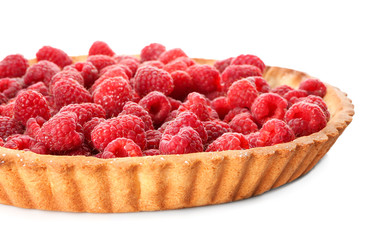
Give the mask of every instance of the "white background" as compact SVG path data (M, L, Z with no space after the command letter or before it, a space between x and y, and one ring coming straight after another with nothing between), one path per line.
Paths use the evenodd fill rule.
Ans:
M64 50L70 55L86 54L93 41L104 40L118 53L138 53L144 45L154 42L163 43L167 48L180 47L186 51L189 56L220 59L244 53L251 53L259 56L269 65L288 67L304 71L347 92L355 105L356 114L352 123L320 163L306 176L284 187L251 199L222 205L171 211L118 214L78 214L19 209L14 207L0 205L0 239L139 239L143 238L220 239L246 239L392 239L392 164L391 117L392 13L387 1L323 1L272 1L268 3L257 1L167 1L71 1L61 2L25 1L0 1L0 59L12 53L21 53L31 59L42 45L51 45Z

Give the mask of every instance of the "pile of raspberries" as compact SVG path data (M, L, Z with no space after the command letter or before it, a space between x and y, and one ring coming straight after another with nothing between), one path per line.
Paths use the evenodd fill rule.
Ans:
M272 89L263 77L266 67L262 60L254 55L243 55L218 61L213 65L199 64L187 56L185 52L179 48L167 50L162 44L152 43L141 50L140 57L129 55L117 55L105 42L97 41L90 47L86 62L75 62L62 50L45 45L36 53L37 63L29 65L28 60L19 54L6 56L0 63L0 146L8 148L35 152L39 154L95 156L105 158L160 155L247 149L272 145L291 141L298 137L305 136L319 131L325 127L330 117L327 106L323 100L327 90L325 85L317 79L308 79L302 82L298 89L283 85Z

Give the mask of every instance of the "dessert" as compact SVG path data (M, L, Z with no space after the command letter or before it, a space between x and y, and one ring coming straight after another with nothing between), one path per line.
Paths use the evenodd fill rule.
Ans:
M227 202L254 196L291 181L307 173L324 155L351 121L354 113L351 101L339 90L301 72L277 67L269 67L257 56L247 54L219 61L203 59L191 59L179 48L167 50L162 44L150 44L142 50L140 56L118 55L104 42L95 42L90 49L89 56L69 57L64 51L48 46L39 49L36 59L28 61L20 55L10 55L0 62L0 90L2 102L0 108L0 203L27 208L80 212L121 212L158 210L190 207Z

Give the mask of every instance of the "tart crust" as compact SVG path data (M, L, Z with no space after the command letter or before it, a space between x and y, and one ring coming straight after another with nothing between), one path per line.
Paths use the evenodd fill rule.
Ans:
M245 150L214 152L207 152L179 155L166 155L110 159L101 159L93 157L41 155L26 151L14 150L0 147L0 203L25 208L74 212L91 212L95 213L149 211L193 207L230 202L255 196L290 182L310 171L327 152L352 120L355 108L348 97L336 87L326 84L328 90L325 99L332 117L326 127L320 131L311 135L298 138L291 142L272 146ZM284 84L297 87L301 81L311 76L302 72L278 67L267 67L264 77L272 87ZM195 59L198 63L213 64L215 60ZM73 61L84 61L86 56L73 57Z

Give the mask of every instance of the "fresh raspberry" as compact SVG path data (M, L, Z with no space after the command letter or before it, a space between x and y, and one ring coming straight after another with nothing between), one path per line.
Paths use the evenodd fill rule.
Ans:
M135 90L140 96L144 96L153 91L157 91L161 92L166 95L169 95L173 91L174 87L173 80L170 74L163 70L154 67L144 66L146 67L139 68L136 73L135 78Z
M108 44L102 41L95 41L90 48L89 51L88 55L90 56L93 55L106 55L112 57L115 55L115 54L111 48L110 48Z
M213 100L219 97L224 97L226 96L226 92L222 91L213 91L215 92L211 92L207 94L206 95L207 98L212 101Z
M143 156L153 156L160 155L160 153L159 149L148 149L144 151L143 152Z
M156 130L148 130L147 132L146 130L147 147L147 149L159 149L159 144L162 137L162 133L160 131Z
M62 152L58 153L61 155L74 156L89 156L93 155L93 151L92 150L88 145L84 144L82 144L81 147L78 148L73 150Z
M68 65L72 64L72 59L62 50L48 46L44 46L36 53L37 61L39 61L46 60L54 63L61 68L63 68Z
M260 131L256 131L258 132L253 132L247 135L245 135L245 136L248 141L250 149L251 148L259 147L258 146L258 139L260 135Z
M180 70L181 71L185 71L188 67L186 63L182 61L176 61L176 60L166 64L163 68L163 70L168 71L166 72L172 73L172 72Z
M37 117L28 119L26 123L26 129L24 134L29 136L35 139L39 132L42 126L46 121L45 119L39 116Z
M167 97L168 101L169 100L171 107L171 111L176 110L182 105L182 102L178 100L174 99L170 97Z
M0 63L0 78L4 78L8 77L12 78L17 77L22 77L26 72L29 66L28 61L28 60L23 57L23 56L19 54L14 54L16 55L9 55L3 59Z
M308 79L306 80L301 82L299 86L299 89L307 91L309 95L315 95L320 97L323 98L326 94L327 89L324 83L317 79Z
M48 87L52 78L56 73L60 72L60 68L55 64L52 62L44 60L43 60L28 68L24 77L24 83L27 85L31 85L33 84L41 81L45 83Z
M231 63L233 59L233 57L232 57L225 59L216 61L214 64L214 66L220 73L224 73L223 72Z
M8 98L2 93L0 91L0 105L1 105L8 102Z
M134 100L137 97L131 87L127 81L120 77L115 77L113 78L109 78L102 82L96 89L93 94L93 99L95 103L102 105L106 112L106 116L109 117L117 116L122 110L126 102Z
M326 117L320 107L315 104L305 102L301 101L296 103L292 105L285 115L285 120L292 129L297 137L306 136L319 131L325 127L327 123Z
M252 65L229 65L223 72L221 76L221 80L223 85L223 88L226 92L229 88L234 82L243 78L254 76L262 76L262 73L259 68L256 67Z
M104 150L102 156L102 158L130 157L143 156L141 148L133 141L133 140L125 138L117 138L109 143Z
M179 132L182 127L186 127L188 126L193 128L197 131L203 142L205 144L208 138L207 133L202 123L193 112L182 112L172 121L169 122L165 130L164 129L164 134L175 135Z
M229 105L227 97L221 96L223 97L218 97L213 100L212 99L211 105L214 110L218 113L220 119L224 119L226 115L231 110L231 106Z
M174 110L170 112L166 118L164 122L165 123L173 120L178 116L179 112L178 110Z
M265 93L263 94L262 94L256 99L252 105L251 110L253 116L259 125L261 126L267 121L273 118L279 119L283 119L288 105L287 101L285 99L278 95L273 93Z
M166 49L164 45L157 43L153 43L151 44L146 46L142 49L140 54L141 62L144 62L154 60L158 60L158 59L162 53L166 51Z
M38 154L48 154L49 152L45 145L42 143L35 140L29 136L27 135L18 135L14 137L13 137L7 141L4 145L5 148L14 149L18 150L31 151Z
M198 92L205 93L216 91L221 89L221 79L219 71L212 66L208 65L199 65L197 64L192 66L187 69L188 74L190 75L194 86Z
M110 76L123 76L125 80L126 79L129 80L133 75L133 73L131 69L127 66L123 64L115 64L104 68L104 69L101 70L99 74L101 78L103 75Z
M190 76L187 72L183 71L173 71L171 74L172 80L173 78L174 88L170 96L171 96L176 99L182 100L194 89L193 82Z
M266 80L262 77L248 77L246 79L254 83L258 92L262 93L266 93L270 91L271 90L269 85Z
M225 122L218 120L214 120L210 121L207 121L203 122L203 125L208 135L207 144L213 143L212 142L225 133L230 132L231 132L230 125Z
M265 123L260 131L260 135L258 137L257 142L257 146L260 147L266 146L270 146L281 143L289 142L295 139L295 135L293 131L284 121L276 119L271 119Z
M155 126L158 126L163 123L163 122L170 112L171 110L171 106L169 101L165 95L160 92L156 91L153 91L148 94L139 101L139 105L141 106L148 111L152 119Z
M207 147L206 152L224 151L229 150L238 150L249 149L249 145L248 141L245 137L245 136L239 133L226 133L224 134L218 138Z
M37 136L37 140L45 144L46 147L51 151L55 152L66 151L75 149L79 148L82 144L84 139L83 134L79 131L81 131L81 127L78 123L77 114L70 112L63 112L57 114L43 124Z
M163 69L165 65L161 62L157 60L153 60L151 61L142 62L144 63L140 64L139 68L140 67L148 66L152 67L155 67L159 69Z
M140 60L135 56L131 55L116 55L113 57L117 63L119 63L124 60L132 60L138 63L139 64L140 64Z
M169 134L163 134L159 147L160 153L163 154L184 154L198 152L203 152L203 146L202 141L197 131L190 127L182 127L177 133L173 135Z
M148 111L146 111L143 107L136 103L131 101L130 101L125 104L122 111L119 115L119 116L126 115L134 115L142 119L145 125L145 130L154 129L152 119Z
M57 109L59 109L64 106L71 104L77 103L92 102L92 97L90 93L82 86L80 84L73 80L68 78L64 78L56 82L53 87L53 92L52 92L54 99L55 104Z
M227 93L228 102L232 108L237 107L244 107L249 108L253 105L252 104L257 97L258 96L258 92L255 86L252 82L245 79L243 79L233 83L230 87Z
M49 90L47 86L42 82L38 82L34 84L33 84L26 88L28 89L25 90L30 90L35 91L43 95L44 96L48 96L49 92Z
M309 95L308 94L306 91L298 89L299 90L292 90L286 93L283 97L287 100L289 108L293 103L294 103L298 101L299 98L303 98Z
M98 72L102 69L108 66L116 64L116 62L112 57L105 55L92 55L87 58L87 62L90 62L97 68Z
M235 132L241 133L245 135L250 133L258 131L258 127L251 115L252 114L246 113L236 115L230 122L229 125L231 129Z
M271 93L275 93L283 97L287 92L294 90L295 89L287 85L282 85L280 86L279 86L271 90Z
M183 56L183 57L176 58L176 59L170 62L171 63L182 62L186 64L187 66L188 67L189 67L196 64L196 62L192 59L188 57Z
M67 111L72 112L76 114L78 118L78 123L81 125L90 120L94 117L100 118L104 118L106 113L102 106L98 104L92 103L82 103L80 104L72 104L62 107L59 112L65 112Z
M16 119L4 116L0 116L0 138L2 138L4 140L8 137L14 134L22 134L24 130L23 125L19 122Z
M175 48L164 52L160 55L158 60L165 64L166 64L180 57L187 57L187 56L183 50L179 48Z
M6 104L4 104L0 106L1 108L1 113L0 115L3 116L9 117L12 118L14 117L14 110L15 100L11 100Z
M199 93L195 92L193 92L188 95L187 99L178 110L180 111L178 112L188 111L192 112L202 121L206 121L214 119L219 118L219 117L215 110L213 110L210 106L210 101L203 95Z
M118 77L123 78L123 79L128 81L128 78L124 70L120 68L113 68L107 71L98 78L94 83L89 90L91 93L95 93L94 92L99 85L107 79L110 78ZM114 66L116 65L111 65ZM111 67L110 65L109 67Z
M132 73L132 75L129 75L129 78L133 77L135 74L140 65L139 62L133 59L125 59L121 61L117 64L116 65L124 66L128 68ZM127 74L129 74L128 71Z
M34 118L39 116L47 120L51 117L50 110L47 102L43 95L37 92L31 90L27 90L17 96L15 103L14 110L14 115L15 119L20 121L24 126L29 118Z
M15 97L18 91L22 89L22 86L18 80L14 78L4 78L0 79L0 93L3 93L7 98L11 98Z
M67 78L67 79L71 79L75 81L81 85L82 86L84 86L84 80L81 74L77 71L73 69L74 70L64 70L59 72L53 76L50 82L49 87L49 92L51 93L53 92L53 88L57 81Z
M237 115L243 113L250 113L250 111L246 108L241 108L237 107L232 109L225 115L224 120L224 121L228 123Z
M103 151L109 143L117 138L123 138L132 139L143 151L146 146L146 138L144 122L138 117L133 115L124 115L109 119L99 124L95 127L91 133L91 139L93 143L94 147L100 151Z
M326 104L321 97L314 95L310 95L304 98L297 99L297 102L301 102L299 101L315 104L320 107L326 117L327 122L328 122L330 118L330 114L328 110L328 108Z
M247 54L243 54L234 58L231 63L233 65L252 65L258 67L261 71L261 73L264 73L266 67L263 61L258 57L254 55Z
M80 72L84 80L84 84L87 89L90 88L90 87L98 77L98 71L97 69L92 63L88 62L78 62L73 65L68 66L63 70L67 70L72 68L75 69Z
M93 117L93 118L85 123L84 124L82 128L86 143L87 143L91 146L92 146L91 139L91 133L94 128L99 124L102 122L106 121L105 120L104 118Z

